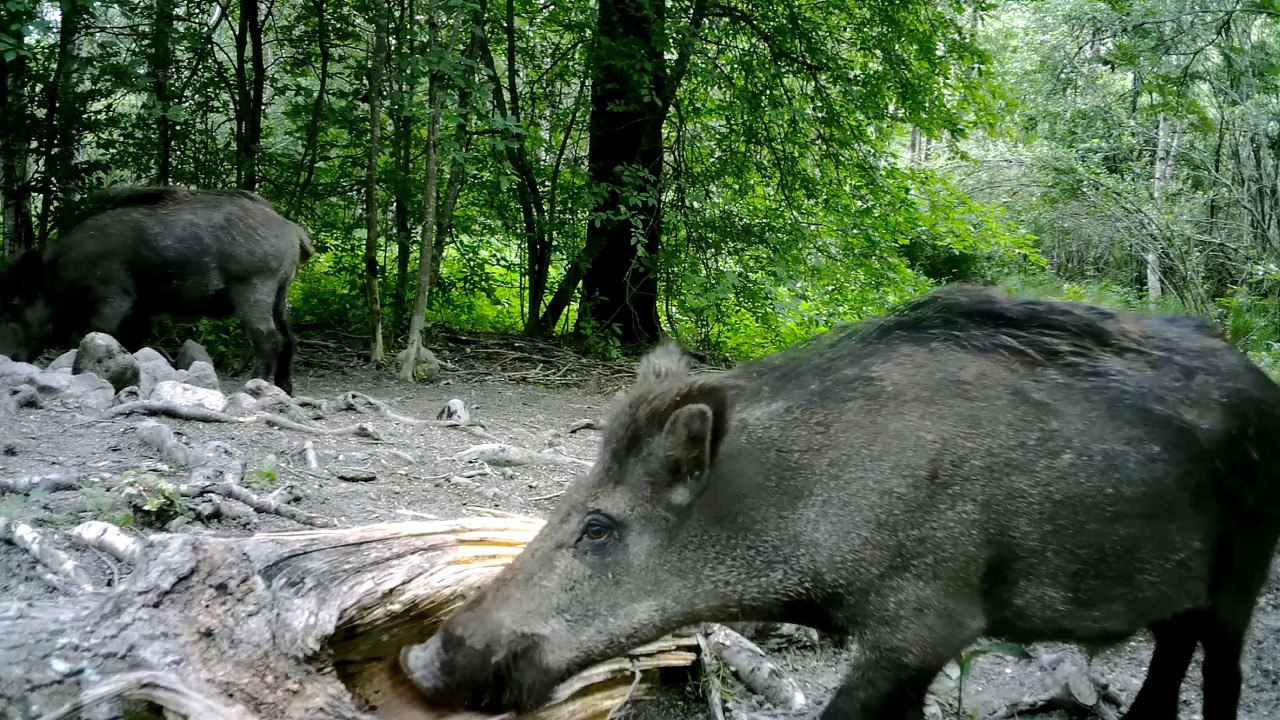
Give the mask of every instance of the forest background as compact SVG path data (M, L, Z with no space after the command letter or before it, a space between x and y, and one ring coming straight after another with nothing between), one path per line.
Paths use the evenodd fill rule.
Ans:
M254 189L311 232L320 254L303 268L292 290L293 317L301 329L348 333L380 364L435 326L566 339L613 357L668 335L710 357L738 360L773 351L835 324L866 317L947 281L995 283L1014 293L1085 299L1114 306L1209 315L1271 372L1280 369L1280 0L1055 0L988 2L929 0L0 0L0 189L5 257L54 242L94 190L122 183ZM244 349L234 322L201 321L198 329L216 354Z

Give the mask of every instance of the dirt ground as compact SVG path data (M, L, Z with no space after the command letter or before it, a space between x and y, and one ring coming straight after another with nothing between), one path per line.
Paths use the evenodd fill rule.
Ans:
M481 507L544 517L554 508L557 494L581 469L570 466L524 466L472 476L477 488L456 485L449 478L484 468L451 459L455 454L483 441L456 429L396 423L382 417L330 410L317 423L330 428L368 421L382 436L381 442L339 435L318 437L256 425L229 425L163 420L194 445L220 439L242 452L266 493L287 482L300 493L299 509L336 519L341 525L466 515ZM589 368L585 360L567 361L563 354L541 360L530 349L461 344L441 355L461 369L443 373L443 384L402 384L388 374L368 369L354 354L325 344L303 348L295 382L295 395L330 400L352 389L384 401L401 414L430 419L451 399L460 399L489 432L508 443L537 450L553 448L588 463L595 455L599 434L593 430L567 433L575 421L603 418L613 396L629 380L626 366ZM59 472L119 475L131 470L182 482L186 472L163 464L136 436L137 417L106 421L67 411L27 410L0 419L0 477ZM928 711L929 717L1002 717L1010 705L1054 686L1053 669L1074 665L1127 705L1140 685L1151 649L1145 634L1085 661L1078 650L1065 646L1029 647L1033 660L1017 660L996 654L979 657L965 686L965 713L956 715L957 673L953 666L938 677ZM1245 686L1240 718L1247 720L1280 719L1280 570L1277 566L1257 612L1244 662ZM106 494L89 491L0 498L0 514L47 529L65 529L89 519L118 520L122 511ZM808 712L775 717L813 717L832 692L852 651L841 638L822 638L819 643L774 649L774 658L802 684L811 705ZM33 559L16 547L0 542L0 601L53 599L57 593L42 578ZM653 701L632 704L633 718L706 718L708 709L696 685L674 686ZM242 520L205 523L181 517L166 530L229 535L299 527L276 515L254 515ZM109 585L123 570L105 556L71 549L101 582ZM1199 719L1199 672L1193 672L1184 688L1180 719ZM303 459L303 441L313 440L322 472L308 472ZM333 476L350 470L375 476L370 482L346 482ZM223 392L236 392L246 377L222 377ZM1067 718L1060 711L1034 717Z

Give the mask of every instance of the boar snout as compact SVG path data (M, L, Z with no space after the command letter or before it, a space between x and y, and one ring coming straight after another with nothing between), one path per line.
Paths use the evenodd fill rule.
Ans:
M525 635L506 642L497 649L473 642L452 628L444 627L424 643L404 648L400 655L400 664L406 676L419 690L429 704L455 710L468 709L496 713L512 710L526 712L547 703L559 678L541 662L542 654L535 638Z

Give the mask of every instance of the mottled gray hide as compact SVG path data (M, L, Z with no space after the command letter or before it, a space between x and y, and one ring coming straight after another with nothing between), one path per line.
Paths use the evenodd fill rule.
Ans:
M1280 533L1280 388L1207 327L1192 318L1122 315L1080 304L1016 300L978 289L949 287L911 303L884 319L832 333L723 375L700 376L669 346L642 361L639 379L609 417L597 464L570 487L543 531L513 563L426 642L402 653L404 670L432 701L455 706L529 709L546 700L553 686L578 670L695 621L788 621L855 635L862 649L823 717L859 720L920 719L926 688L947 661L980 637L1106 645L1151 627L1157 641L1151 671L1127 718L1174 718L1179 688L1196 644L1204 646L1204 719L1235 719L1243 637Z
M107 191L89 200L87 217L75 224L42 256L26 255L5 272L5 287L0 290L0 352L16 358L33 358L48 347L74 344L86 331L109 333L132 351L144 346L154 316L205 317L239 316L255 349L254 377L273 379L278 386L290 391L294 340L286 315L287 288L300 264L314 253L305 230L276 213L260 195L241 191L195 191L176 188L126 188Z

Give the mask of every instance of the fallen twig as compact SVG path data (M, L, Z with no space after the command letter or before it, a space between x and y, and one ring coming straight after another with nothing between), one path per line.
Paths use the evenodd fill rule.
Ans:
M707 641L704 635L698 634L697 639L700 650L700 658L703 671L703 683L705 694L711 713L712 720L725 720L723 695L720 686L719 673L721 666L719 661L709 649Z
M320 467L313 440L306 440L303 446L303 454L308 470L315 471L319 471Z
M502 443L493 443L474 446L455 455L454 460L465 462L482 462L499 467L506 466L531 465L544 464L564 466L589 467L592 463L563 455L536 452L531 450Z
M580 431L589 429L594 430L604 430L606 424L590 419L584 419L576 422L568 428L567 433L574 434Z
M75 701L42 716L38 720L65 720L84 716L83 711L99 703L117 700L142 700L151 702L165 709L165 716L200 718L204 720L253 720L253 716L239 708L229 706L216 699L198 693L185 685L175 676L165 673L147 671L118 675L83 692Z
M83 478L79 476L60 474L48 474L46 475L31 475L14 478L0 478L0 492L24 495L34 491L47 492L52 492L75 489L81 486L83 482Z
M564 495L565 490L558 491L539 496L528 498L529 501L533 502L553 499Z
M81 545L102 550L118 560L133 563L145 546L145 542L128 535L115 525L101 521L87 521L74 528L71 532L71 537Z
M52 545L51 541L26 523L15 523L7 518L0 517L0 538L10 542L26 551L38 561L51 570L61 585L80 591L93 591L93 586L83 569L69 555Z
M776 665L768 659L764 651L738 633L722 625L713 625L707 639L709 647L740 680L754 692L764 697L774 705L792 710L804 709L807 702L797 682L790 678Z

